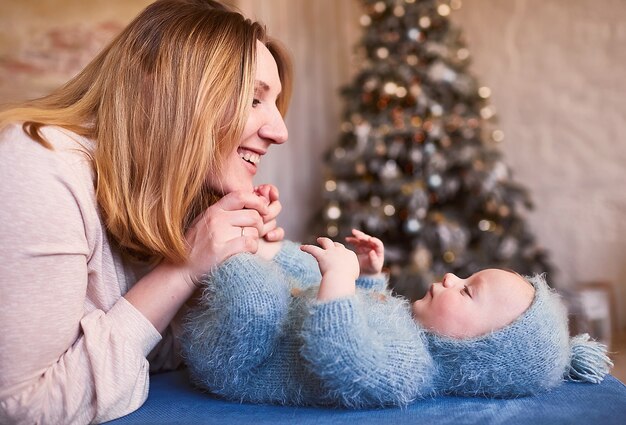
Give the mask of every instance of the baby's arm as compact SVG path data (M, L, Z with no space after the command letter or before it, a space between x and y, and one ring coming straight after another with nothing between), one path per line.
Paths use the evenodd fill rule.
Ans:
M321 276L318 264L314 257L300 250L301 244L286 240L284 240L280 250L276 256L272 259L273 263L282 270L282 271L290 280L291 285L303 289L313 286L318 286L321 280Z
M353 296L356 288L355 281L359 274L358 261L355 253L349 250L342 245L324 237L317 238L320 247L312 245L304 245L301 247L302 251L309 253L318 261L319 267L322 277L318 293L317 299L321 301L329 301L339 298Z
M380 239L373 237L353 228L352 231L353 236L346 237L347 242L354 246L358 259L361 275L376 275L381 273L384 261L384 246Z
M198 305L192 307L185 320L183 334L181 340L183 353L196 380L204 381L205 386L212 387L219 384L220 379L230 379L238 373L247 371L264 361L272 353L288 311L289 295L289 288L285 277L275 265L250 254L239 254L228 259L214 270L203 282L206 286Z
M365 289L382 290L386 289L387 278L382 272L381 274L384 261L384 246L381 240L366 234L353 228L352 232L353 236L345 238L354 247L359 263L361 274L356 283L358 287Z
M338 299L328 302L314 302L304 322L302 331L303 345L301 352L308 370L320 379L329 398L335 403L353 408L378 407L392 405L406 405L417 397L423 397L430 393L434 367L423 336L420 330L412 319L405 303L390 296L385 302L378 302L375 297L361 293L354 297Z

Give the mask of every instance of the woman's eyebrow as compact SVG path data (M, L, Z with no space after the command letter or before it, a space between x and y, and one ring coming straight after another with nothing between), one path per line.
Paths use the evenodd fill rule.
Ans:
M265 82L261 80L255 80L255 90L259 90L260 89L264 91L265 92L269 92L271 88L270 89L270 85ZM279 89L278 94L280 94L281 90L280 91Z
M264 90L264 91L268 91L270 90L270 86L265 82L260 80L255 80L255 86Z

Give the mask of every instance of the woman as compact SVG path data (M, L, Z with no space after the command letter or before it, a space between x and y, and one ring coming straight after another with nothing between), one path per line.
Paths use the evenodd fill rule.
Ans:
M281 208L273 186L254 189L251 183L261 157L272 144L281 144L288 138L283 118L289 98L291 75L286 55L266 37L263 28L212 0L160 0L149 6L75 78L48 96L0 114L0 295L3 303L0 312L0 423L84 423L109 421L138 409L148 396L148 370L177 366L170 322L193 293L200 276L233 254L257 251L259 240L278 241L284 236L274 220Z

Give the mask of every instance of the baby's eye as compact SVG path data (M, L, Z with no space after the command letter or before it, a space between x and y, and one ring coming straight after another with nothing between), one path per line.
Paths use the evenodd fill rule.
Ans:
M467 285L464 285L462 292L465 292L471 299L472 297L472 296Z
M255 98L254 100L253 98L252 107L256 107L257 105L261 103L261 101L260 100Z

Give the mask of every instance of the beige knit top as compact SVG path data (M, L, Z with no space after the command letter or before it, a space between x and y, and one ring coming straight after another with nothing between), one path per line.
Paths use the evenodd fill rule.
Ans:
M124 415L139 408L147 397L149 382L149 364L146 357L161 339L161 335L144 316L122 297L139 277L134 267L124 262L107 237L95 199L93 173L88 153L93 149L93 142L62 129L48 127L43 129L44 136L55 148L50 150L31 140L18 125L7 127L0 135L0 423L49 424L104 422ZM167 362L172 352L158 355L161 362Z

